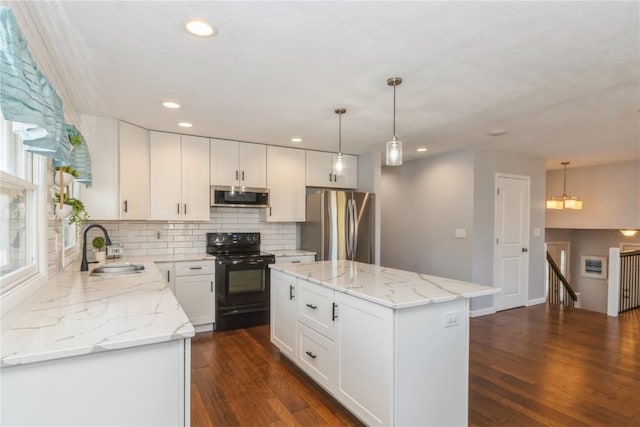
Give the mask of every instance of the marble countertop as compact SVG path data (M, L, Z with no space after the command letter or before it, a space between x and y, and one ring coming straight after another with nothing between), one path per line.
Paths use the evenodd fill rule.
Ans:
M107 276L89 276L89 272L80 272L79 263L74 263L62 272L56 275L31 296L24 300L2 318L0 341L0 367L25 364L162 342L191 337L196 333L192 325L154 263L158 259L124 258L107 261L115 263L130 262L143 263L147 269L144 273ZM174 257L170 261L180 261ZM206 259L202 256L194 259Z
M389 268L368 264L342 260L344 261L323 261L311 263L293 264L270 264L271 269L283 272L375 303L395 309L399 309L435 303L441 303L463 298L470 298L498 293L502 289L479 285L472 283Z

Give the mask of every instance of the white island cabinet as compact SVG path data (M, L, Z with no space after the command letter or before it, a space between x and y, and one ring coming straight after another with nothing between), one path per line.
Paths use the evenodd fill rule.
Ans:
M419 426L466 425L468 405L468 298L496 293L499 289L459 281L347 261L325 261L312 263L271 265L272 343L356 416L369 425Z
M3 316L0 340L0 426L73 425L190 426L190 339L194 334L194 330L170 289L152 262L145 262L146 272L108 277L90 276L87 272L79 273L79 264L74 264L63 272L59 273L38 291Z

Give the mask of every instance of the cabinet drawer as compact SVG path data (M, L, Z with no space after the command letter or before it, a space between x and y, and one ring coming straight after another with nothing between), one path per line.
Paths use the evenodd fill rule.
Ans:
M297 256L280 256L276 257L276 261L274 261L278 264L291 263L296 263L315 262L315 255L301 255Z
M334 342L301 324L298 324L298 357L299 367L304 371L318 383L329 391L333 390L334 354Z
M215 273L215 263L212 259L211 261L199 261L177 262L175 264L175 273L176 277L196 275L213 274Z
M330 339L334 338L334 327L333 316L334 304L333 306L334 291L330 289L301 279L297 279L296 295L297 305L297 319L310 328Z

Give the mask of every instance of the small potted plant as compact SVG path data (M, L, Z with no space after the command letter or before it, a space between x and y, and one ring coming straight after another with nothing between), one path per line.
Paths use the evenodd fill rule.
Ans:
M78 171L74 168L70 166L64 166L56 169L54 175L54 183L61 187L65 187L71 184L75 179L79 177ZM61 184L60 177L60 171L62 171L62 182Z
M74 198L64 198L62 209L60 206L58 201L60 198L60 194L56 192L55 199L55 214L57 218L62 219L68 218L68 224L78 224L83 221L88 219L88 214L82 201Z
M99 237L95 237L92 241L92 244L96 251L94 251L94 256L96 261L103 264L105 261L105 252L102 252L102 248L106 247L105 246L105 240L103 237L97 236Z

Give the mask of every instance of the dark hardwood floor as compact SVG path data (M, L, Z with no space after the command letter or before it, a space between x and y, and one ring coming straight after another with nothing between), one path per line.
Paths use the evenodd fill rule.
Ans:
M594 312L543 305L538 305L470 319L470 336L469 426L519 425L526 426L580 426L640 426L640 309L612 318ZM192 341L191 421L193 426L261 426L302 425L358 426L363 425L270 345L268 325L240 330L198 334Z

